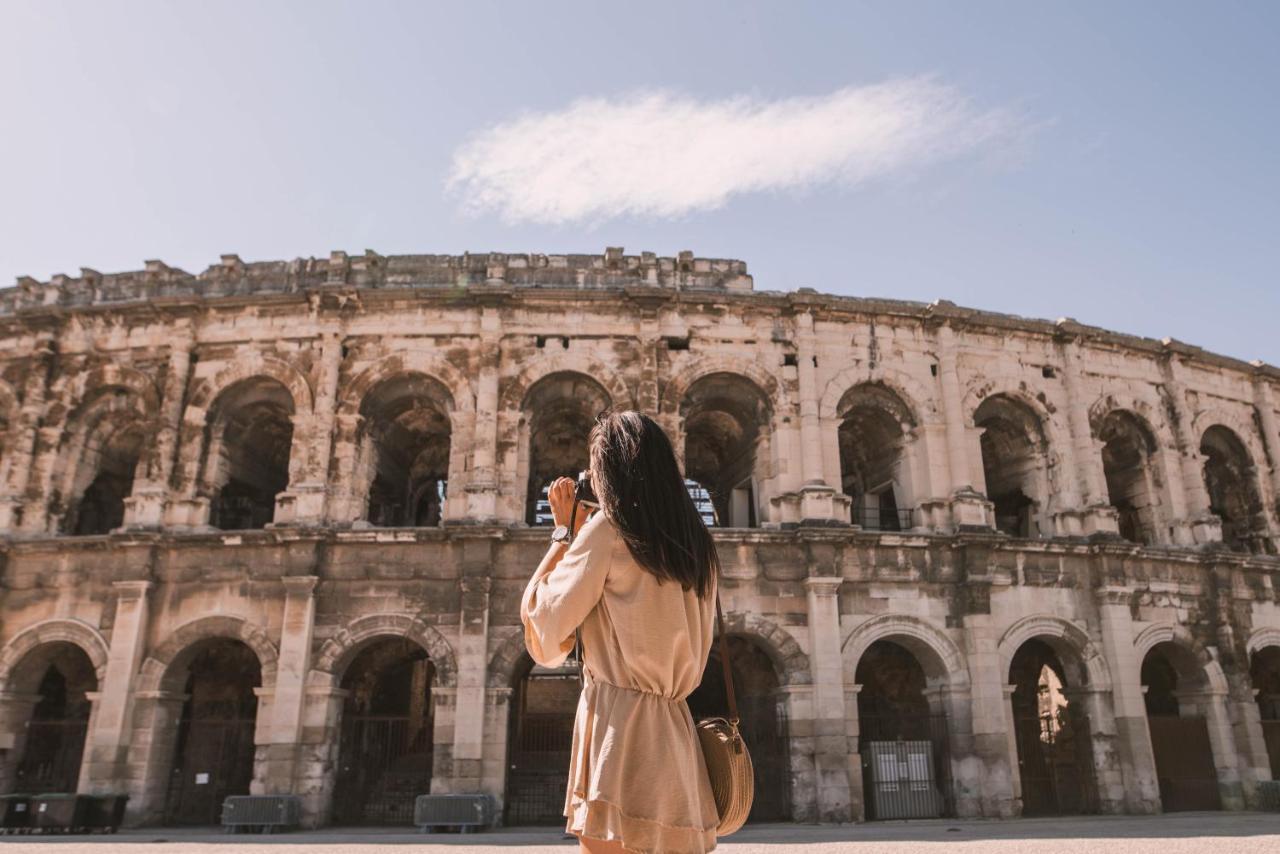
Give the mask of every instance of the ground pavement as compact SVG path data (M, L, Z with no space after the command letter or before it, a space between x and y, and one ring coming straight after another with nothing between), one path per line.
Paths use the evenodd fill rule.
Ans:
M854 854L940 854L944 851L1001 854L1032 851L1036 854L1193 854L1280 853L1280 813L1229 813L1217 812L1145 817L1117 816L996 821L940 820L823 826L788 824L752 825L721 841L716 851L725 854L818 854L822 852L850 852ZM568 854L576 850L576 840L564 839L556 828L506 828L489 833L421 835L401 828L387 829L332 829L271 835L225 835L219 832L164 829L129 830L113 836L37 837L0 837L3 854L132 854L170 852L177 854L459 854L491 851L503 854Z

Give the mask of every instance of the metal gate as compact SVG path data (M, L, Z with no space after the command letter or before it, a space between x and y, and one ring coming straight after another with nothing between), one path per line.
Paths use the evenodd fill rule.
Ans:
M228 795L248 795L253 774L255 720L239 718L224 719L210 718L193 720L185 717L180 724L174 765L168 789L164 823L179 825L214 825L220 823L222 803Z
M1206 720L1200 717L1150 716L1148 720L1162 805L1165 812L1196 810L1221 810L1220 795Z
M1265 743L1269 757L1273 779L1280 780L1280 720L1271 720L1265 719L1261 721Z
M88 720L32 720L27 724L22 759L16 772L15 791L33 793L72 793L77 790L83 751L88 725Z
M1014 721L1020 777L1023 816L1070 815L1090 813L1097 811L1097 798L1093 781L1091 748L1087 724L1083 719L1069 719L1065 726L1055 715L1021 716Z
M859 752L863 768L864 796L867 820L947 816L953 815L954 803L950 772L950 754L946 716L864 717L859 719Z
M791 776L787 720L784 707L773 697L747 697L740 700L740 731L751 756L753 766L755 794L748 818L749 822L787 821L791 817Z
M571 755L574 714L526 713L518 716L510 755L504 821L508 825L561 824L565 819L563 813Z
M431 721L418 719L415 732L415 720L407 716L344 716L339 753L339 770L334 802L335 821L342 824L412 824L415 797L430 793L433 759L433 742Z

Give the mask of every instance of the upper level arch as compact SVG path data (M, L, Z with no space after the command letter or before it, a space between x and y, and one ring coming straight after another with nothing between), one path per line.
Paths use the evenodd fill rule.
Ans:
M353 620L325 642L316 655L307 681L309 686L324 687L337 687L348 665L361 649L380 638L391 637L403 637L417 643L426 651L434 667L439 686L457 687L457 663L453 647L436 628L420 618L408 613L379 613L364 616Z
M565 354L545 352L535 358L515 376L509 378L501 385L499 397L499 412L516 412L526 410L533 388L547 378L557 374L578 374L588 378L605 390L609 407L631 409L635 406L634 396L625 382L611 369L600 360L589 354Z
M691 388L703 378L716 374L735 375L754 385L761 397L768 402L770 411L780 411L788 406L785 389L772 372L753 360L711 355L690 360L686 365L678 370L663 383L659 401L659 412L664 415L678 415L685 403Z
M891 391L901 402L910 415L912 424L938 423L941 419L933 393L922 383L904 372L884 366L879 366L872 372L861 366L852 366L842 370L829 380L824 387L819 404L820 418L831 419L840 417L842 404L846 403L848 392L860 386L879 386Z
M310 383L296 368L282 360L251 353L237 354L235 361L211 377L196 381L191 391L185 420L205 424L208 411L226 392L244 381L259 377L265 377L276 381L287 390L292 400L293 412L306 415L313 411L313 393Z
M475 412L475 395L470 381L456 368L444 360L421 352L409 351L383 357L351 379L340 388L337 409L337 415L354 415L360 412L368 395L377 387L400 376L409 375L423 376L437 383L446 391L449 411Z

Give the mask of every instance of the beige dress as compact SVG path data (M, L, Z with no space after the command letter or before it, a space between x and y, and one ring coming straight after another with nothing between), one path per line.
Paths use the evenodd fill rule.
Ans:
M611 521L599 510L584 525L553 571L547 572L550 552L528 583L520 606L526 644L533 661L550 667L562 664L574 647L575 629L581 625L584 650L584 684L576 711L568 785L563 812L568 830L591 838L621 840L625 850L658 854L700 854L715 849L718 816L699 742L685 698L699 685L711 646L715 618L714 593L702 600L673 581L660 582L636 563Z

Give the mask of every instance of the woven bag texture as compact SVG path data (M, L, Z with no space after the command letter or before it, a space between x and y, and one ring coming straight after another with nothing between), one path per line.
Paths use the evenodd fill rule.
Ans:
M730 835L744 824L750 811L754 795L753 769L750 755L736 725L723 718L710 718L697 723L697 732L704 756L720 820L716 836Z

